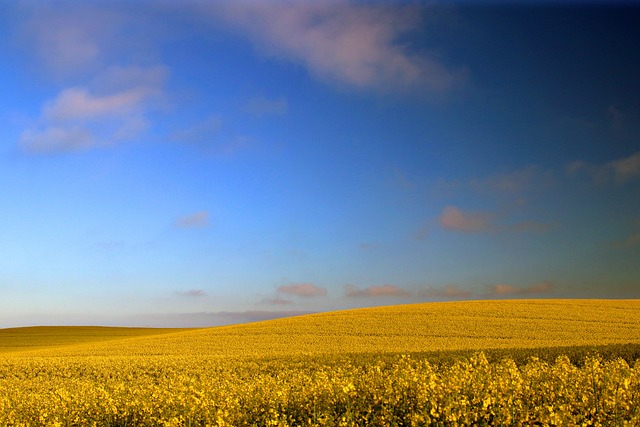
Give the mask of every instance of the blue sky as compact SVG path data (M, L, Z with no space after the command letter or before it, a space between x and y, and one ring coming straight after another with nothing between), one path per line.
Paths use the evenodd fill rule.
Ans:
M298 313L410 302L508 298L640 298L640 52L636 45L640 8L629 3L570 2L552 5L464 2L217 2L168 0L156 2L21 2L0 2L0 231L0 327L52 324L202 326L250 321Z

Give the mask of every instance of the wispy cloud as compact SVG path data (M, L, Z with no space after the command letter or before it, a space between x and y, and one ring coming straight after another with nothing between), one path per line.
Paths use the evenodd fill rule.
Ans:
M584 173L592 177L593 181L598 184L606 184L612 182L619 184L623 184L638 178L640 178L640 150L626 157L608 162L603 164L594 164L580 160L572 162L567 166L566 170L569 175L575 175Z
M326 288L319 287L311 283L300 283L298 284L292 284L279 286L277 289L277 292L290 295L307 298L312 297L326 296L328 292Z
M75 126L65 127L48 126L43 129L28 129L23 132L19 141L19 146L28 153L37 154L59 153L77 151L89 148L95 144L95 139L91 132L86 129Z
M555 287L551 282L544 282L523 287L519 287L509 284L496 284L491 287L490 294L496 296L518 295L522 296L526 295L547 294L553 292Z
M472 296L472 292L464 289L462 289L455 285L449 285L439 288L429 288L419 293L421 296L429 298L452 299L463 299L468 298Z
M80 75L104 65L111 49L122 42L122 29L129 19L126 15L113 9L99 8L89 4L74 4L66 2L21 2L20 9L26 17L17 35L20 42L36 53L49 72L61 78Z
M392 284L386 284L378 286L372 286L361 289L353 285L349 285L345 286L345 296L350 297L400 297L409 296L410 292Z
M53 99L43 105L41 116L33 126L23 132L19 144L26 152L40 154L75 151L98 146L106 146L136 138L147 126L147 115L160 106L163 95L163 86L168 73L165 67L158 66L147 68L133 67L127 68L117 67L107 69L96 78L89 87L76 86L64 89Z
M229 25L247 36L268 55L278 56L304 65L315 75L323 79L361 88L387 89L394 87L421 86L430 91L437 92L449 90L464 79L464 72L447 67L436 58L423 53L412 52L401 40L403 34L420 29L423 9L414 6L400 7L391 7L381 4L356 4L344 1L320 2L226 2L206 3L204 7L215 18L222 17Z
M443 210L439 218L440 225L445 229L468 233L488 231L492 228L492 221L496 218L494 214L486 212L465 212L454 206L446 206Z
M191 289L189 290L177 291L176 293L177 295L182 297L197 298L201 298L207 296L207 292L201 289Z
M53 122L63 122L81 120L89 120L98 118L130 114L140 108L140 104L153 93L153 89L148 87L137 87L127 90L102 96L93 95L88 93L87 89L78 87L74 87L62 91L55 100L47 103L44 108L44 118Z
M179 228L203 228L209 226L209 213L206 211L199 211L194 213L177 218L173 225Z
M446 206L442 211L438 219L440 225L443 229L465 233L480 233L484 232L501 233L546 232L552 228L554 224L530 220L514 222L507 222L504 217L498 223L498 215L492 212L464 211L454 206Z

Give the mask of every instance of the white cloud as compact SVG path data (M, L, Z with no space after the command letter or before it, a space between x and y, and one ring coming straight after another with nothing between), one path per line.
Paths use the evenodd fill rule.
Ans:
M137 87L127 90L102 96L91 95L86 88L74 87L62 91L54 100L47 103L44 108L44 119L56 122L96 119L113 116L123 116L135 113L141 108L143 101L153 95L155 89L146 87Z
M88 87L76 86L62 90L54 99L45 103L37 123L22 134L19 145L26 151L33 153L46 153L75 151L96 146L105 146L135 138L148 127L147 115L162 105L163 95L163 85L167 74L166 67L157 66L146 69L139 67L108 69L96 77Z
M282 57L303 65L320 78L360 88L374 88L386 90L390 88L420 86L434 92L448 91L462 79L463 73L448 68L433 57L413 52L398 40L403 34L419 29L421 9L409 6L401 7L384 5L356 4L338 1L318 2L288 1L280 2L240 2L200 3L215 19L223 18L229 25L247 36L268 55Z

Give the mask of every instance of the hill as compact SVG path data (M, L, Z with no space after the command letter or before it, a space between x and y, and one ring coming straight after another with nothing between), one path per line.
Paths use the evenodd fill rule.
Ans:
M615 344L620 343L640 343L640 300L500 300L409 304L321 313L238 325L173 332L165 329L159 334L114 341L111 336L107 343L96 337L90 343L40 350L47 354L120 356L149 355L252 356L296 355L352 353L419 352L461 350L474 350ZM0 348L7 345L0 334Z
M19 426L196 426L276 425L280 426L497 425L640 425L640 314L640 300L521 300L517 301L478 301L403 305L332 312L239 325L182 331L97 328L27 328L0 332L0 347L19 349L30 345L31 350L0 352L0 425Z
M116 340L126 338L165 334L188 330L186 329L155 328L96 327L92 326L37 326L32 327L8 328L0 329L0 353L47 348Z

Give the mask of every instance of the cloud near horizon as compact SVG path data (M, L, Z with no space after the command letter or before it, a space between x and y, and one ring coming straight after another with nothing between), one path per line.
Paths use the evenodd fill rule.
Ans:
M495 295L499 296L506 295L527 295L546 294L554 292L555 287L552 283L548 282L543 282L541 283L535 284L523 287L518 287L508 284L497 284L492 286L490 291L491 295Z
M326 296L328 293L327 288L319 287L311 283L297 283L299 284L282 285L277 288L277 292L290 295L307 298L314 297Z
M353 285L345 285L345 297L402 297L412 295L409 291L403 289L395 285L387 284L377 286L372 286L361 289Z

